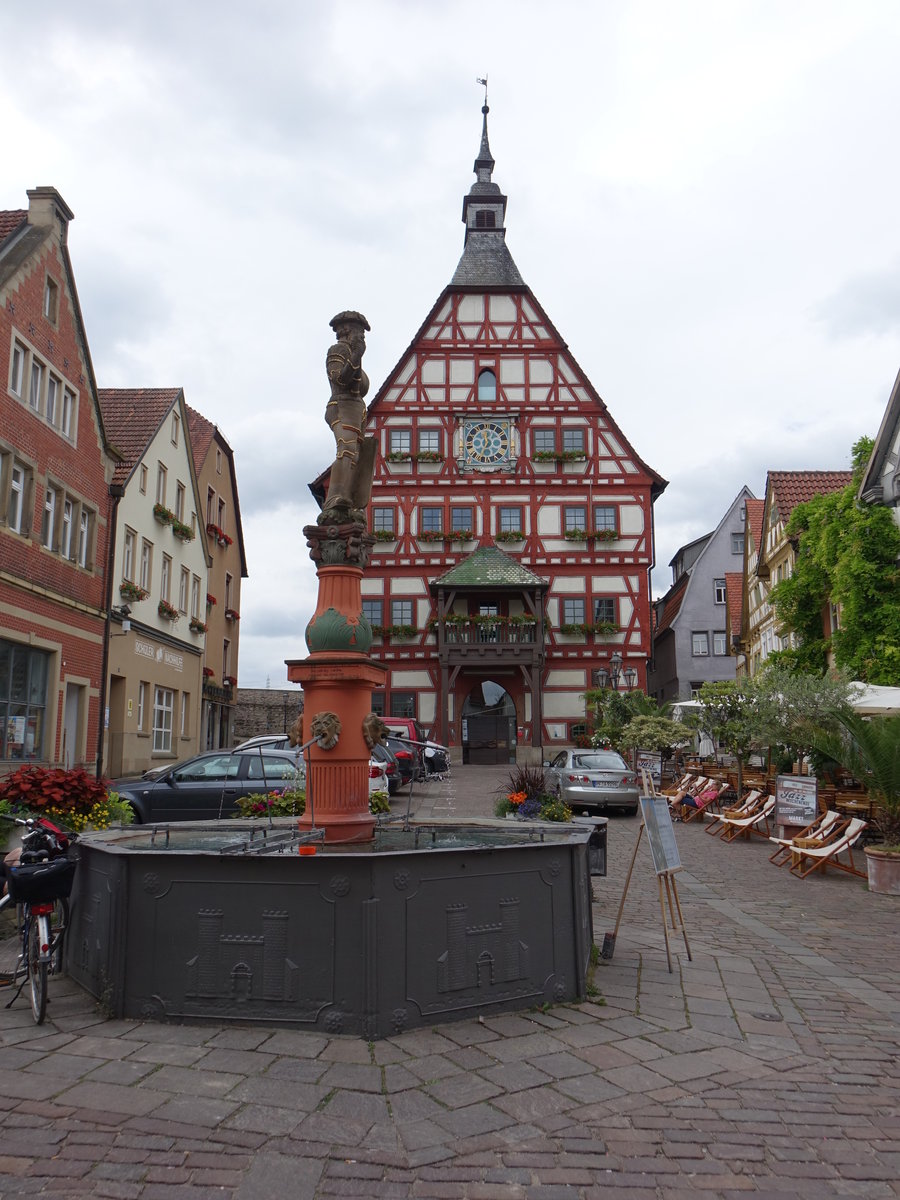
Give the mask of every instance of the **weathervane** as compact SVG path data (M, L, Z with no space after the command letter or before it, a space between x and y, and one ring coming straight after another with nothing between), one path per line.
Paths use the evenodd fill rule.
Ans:
M481 85L485 88L484 105L483 111L487 111L487 93L488 77L486 72L484 78L476 78L476 83Z

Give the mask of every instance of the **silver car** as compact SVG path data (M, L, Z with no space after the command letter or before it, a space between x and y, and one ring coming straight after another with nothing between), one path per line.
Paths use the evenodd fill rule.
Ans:
M598 749L571 749L560 752L552 761L544 764L548 772L549 789L557 795L577 814L586 809L615 809L630 815L636 815L640 795L636 774L616 751Z

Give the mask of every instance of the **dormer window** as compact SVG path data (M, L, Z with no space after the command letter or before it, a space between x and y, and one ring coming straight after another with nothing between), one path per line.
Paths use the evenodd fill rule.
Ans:
M495 214L492 210L481 209L475 212L475 228L480 229L495 228L496 223Z
M497 389L496 376L492 370L486 369L480 372L478 378L478 402L491 402L496 400L497 396Z

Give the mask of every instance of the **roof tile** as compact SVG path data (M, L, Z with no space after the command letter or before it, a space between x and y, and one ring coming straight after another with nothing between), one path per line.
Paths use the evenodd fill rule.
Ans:
M116 468L114 478L116 482L123 482L129 478L165 417L181 393L181 388L140 388L136 389L97 389L105 428L108 440L124 460Z

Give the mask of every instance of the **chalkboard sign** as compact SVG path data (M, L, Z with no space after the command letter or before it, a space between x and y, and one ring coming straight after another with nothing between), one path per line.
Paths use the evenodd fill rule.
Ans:
M814 821L818 815L817 782L816 777L805 777L790 775L779 775L776 779L775 825L806 827Z
M643 822L649 841L655 872L659 875L682 869L675 839L668 799L664 797L649 796L640 799Z

